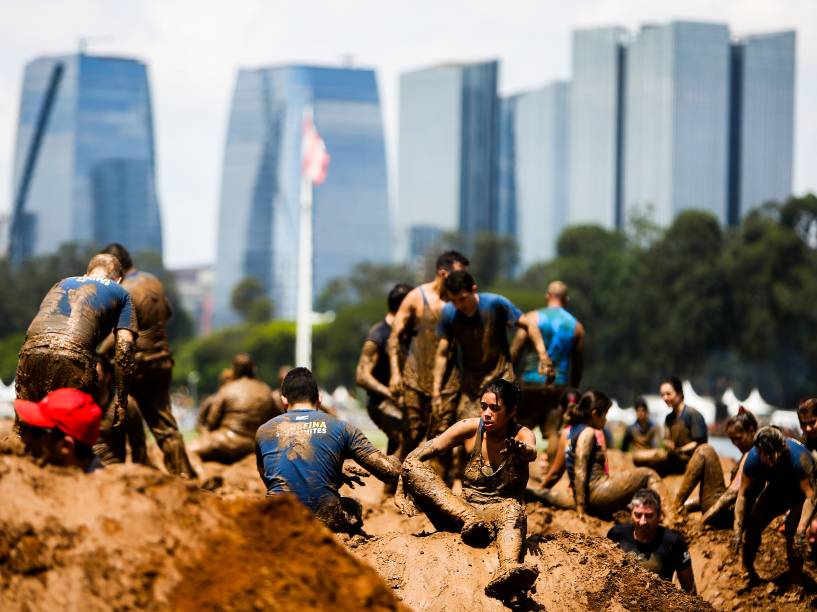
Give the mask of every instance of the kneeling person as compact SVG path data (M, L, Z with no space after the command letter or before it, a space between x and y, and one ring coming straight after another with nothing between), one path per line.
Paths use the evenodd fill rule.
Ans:
M632 523L613 526L608 532L607 537L618 544L623 551L636 557L640 565L657 574L663 579L671 581L676 573L680 584L686 592L696 594L696 589L690 555L682 536L677 532L660 525L661 513L661 504L659 496L651 489L641 489L635 493L629 505Z
M526 515L522 501L529 475L529 463L536 459L535 438L530 430L517 424L514 417L520 393L514 384L502 379L495 379L485 386L480 395L481 417L464 419L410 453L403 466L403 476L406 489L438 529L460 532L463 541L470 545L486 545L492 539L496 541L499 560L499 569L485 589L487 595L504 600L528 591L538 576L538 568L523 563L526 533ZM429 465L425 462L460 445L464 446L468 459L462 482L463 497L456 496Z
M285 376L281 390L281 399L287 411L262 425L256 433L256 454L258 471L267 489L267 495L291 492L334 532L358 533L362 526L362 508L356 500L340 496L338 490L348 479L343 472L343 461L350 458L384 482L395 483L400 475L399 461L382 453L355 427L321 411L318 388L311 372L305 368L295 368Z

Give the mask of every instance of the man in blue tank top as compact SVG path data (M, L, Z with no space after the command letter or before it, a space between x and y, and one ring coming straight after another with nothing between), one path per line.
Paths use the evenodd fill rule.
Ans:
M567 284L557 279L549 284L545 295L546 307L526 314L528 318L535 322L542 336L548 354L554 365L555 377L549 380L539 373L537 356L528 341L529 336L524 329L518 329L511 347L511 355L516 363L521 363L521 381L522 397L519 409L519 421L530 427L539 426L541 433L548 441L548 456L552 460L558 445L558 431L562 416L559 409L559 399L567 386L578 388L582 378L585 331L583 326L565 307L569 301Z

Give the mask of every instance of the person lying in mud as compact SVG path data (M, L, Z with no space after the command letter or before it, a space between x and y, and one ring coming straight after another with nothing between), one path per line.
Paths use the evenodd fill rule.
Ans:
M634 494L629 506L632 523L615 525L607 532L607 537L614 542L625 552L635 557L642 567L657 574L663 579L671 582L675 574L683 590L691 594L697 594L690 554L681 534L660 525L661 515L661 502L659 496L651 489L640 489Z
M762 532L774 518L788 513L785 522L785 531L790 578L797 580L801 576L804 558L808 551L807 528L814 514L815 500L815 462L808 450L800 442L786 437L777 427L768 426L760 428L755 436L754 443L743 464L741 481L735 508L733 543L736 549L742 549L742 559L750 584L758 582L759 578L754 568L754 563L761 541ZM759 490L756 500L750 505L749 500Z
M93 448L98 436L102 411L89 394L75 389L64 388L52 391L38 402L17 399L14 403L15 412L19 421L20 435L27 452L37 463L79 468L88 474L103 467L102 461L94 454Z
M504 600L525 594L533 585L538 575L536 566L523 563L526 537L526 514L522 502L529 473L529 463L536 459L535 438L530 430L517 424L514 417L520 393L515 384L502 379L495 379L484 386L480 395L481 417L463 419L438 436L424 443L406 457L402 472L405 491L438 529L460 533L464 543L474 546L486 546L491 540L495 541L499 560L499 569L484 590L488 596ZM432 458L462 445L468 457L462 481L462 497L455 495L427 462Z
M385 317L370 329L363 345L356 371L356 384L367 391L367 413L376 426L382 430L388 437L387 454L398 454L403 424L403 411L396 401L389 386L391 375L387 343L391 334L394 317L405 297L413 288L409 285L399 282L389 292L387 299L388 312ZM406 354L404 345L401 355Z
M140 463L146 465L152 465L148 457L144 424L137 404L133 398L129 397L125 419L122 427L113 427L113 407L115 403L115 392L113 384L113 367L106 357L98 354L96 367L99 380L99 404L102 410L102 417L100 425L98 441L93 446L94 452L105 465L126 462L130 448L131 463Z
M114 425L119 426L126 414L129 382L134 369L133 362L134 339L138 329L135 311L129 294L120 284L123 275L121 265L115 257L103 254L94 256L89 262L86 274L61 280L50 289L29 327L20 352L15 381L17 398L38 402L51 391L60 388L75 388L96 397L98 386L96 367L96 348L111 332L115 331L115 378L117 392Z
M649 417L649 413L647 404L645 398L638 398L635 403L636 421L627 428L624 435L620 449L624 452L639 450L651 450L657 448L658 432L657 427Z
M269 386L256 378L256 366L248 354L238 354L233 361L233 379L222 386L209 404L206 426L209 429L189 445L190 452L197 454L203 461L214 461L226 464L232 464L252 453L255 447L255 435L258 427L276 415Z
M377 449L356 427L320 410L320 398L317 384L308 368L297 367L289 372L282 383L281 392L286 412L266 422L257 431L255 445L258 472L267 489L268 496L291 492L325 524L333 531L353 534L362 533L362 507L355 499L340 496L338 491L342 484L362 483L359 478L360 471L344 470L344 460L350 459L382 481L388 483L396 483L400 474L400 464L397 458L387 456Z
M701 520L704 524L726 528L733 524L733 510L740 486L742 469L758 428L757 420L753 414L741 406L737 414L730 418L726 424L726 432L731 441L742 452L742 457L732 473L729 487L725 485L719 455L709 444L703 444L697 448L689 462L675 499L676 510L680 512L693 489L700 484L699 502L685 505L687 509L700 509L703 514Z
M673 376L665 379L660 385L660 395L670 410L665 420L663 448L648 450L638 450L633 452L632 458L635 465L653 468L663 475L683 473L696 448L708 441L708 432L705 420L699 412L685 403L681 379Z
M573 491L577 513L581 516L587 513L606 518L615 512L626 508L634 493L641 488L648 488L654 491L662 498L667 499L665 490L659 475L650 468L640 467L624 470L611 474L608 467L604 431L607 413L613 402L602 392L591 390L583 394L575 410L575 425L571 426L565 453L565 464Z

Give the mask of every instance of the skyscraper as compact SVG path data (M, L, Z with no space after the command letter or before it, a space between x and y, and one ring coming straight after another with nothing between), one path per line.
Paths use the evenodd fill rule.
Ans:
M386 262L391 260L391 232L389 220L385 153L380 104L375 74L372 70L305 66L283 66L239 71L233 97L225 151L220 200L218 248L214 289L214 323L219 326L237 320L230 304L232 289L248 276L258 280L273 303L278 317L294 318L296 307L299 200L301 173L301 139L304 108L313 108L314 123L326 144L331 160L326 181L314 189L313 205L314 257L314 296L318 295L331 279L348 274L355 264L363 261Z
M10 253L16 263L28 256L54 252L62 243L79 242L102 244L113 241L124 243L132 252L162 250L161 226L156 192L153 127L147 71L144 63L132 59L92 56L80 54L36 59L26 66L21 99L14 161Z
M624 61L626 30L620 27L574 30L572 41L572 73L570 106L569 187L569 208L568 219L571 224L596 223L611 229L620 224L621 207L623 102L625 76Z
M625 173L623 201L625 216L638 212L652 211L652 220L667 226L680 211L691 208L709 210L725 223L727 215L730 85L730 45L728 29L726 25L677 21L663 26L644 26L629 46L626 57Z
M732 134L730 168L729 222L735 224L752 208L769 201L783 201L791 194L793 154L795 59L795 31L747 36L733 45L732 88Z
M550 258L555 254L556 241L567 221L568 178L569 174L568 145L570 84L566 82L554 82L540 89L516 95L513 102L514 182L516 220L516 237L520 251L520 263L523 268Z
M468 244L480 232L497 230L496 174L497 134L499 106L497 94L498 62L490 61L470 64L447 64L403 74L400 80L400 93L398 217L398 249L403 257L417 256L409 252L409 240L413 226L435 226L441 231L459 230Z

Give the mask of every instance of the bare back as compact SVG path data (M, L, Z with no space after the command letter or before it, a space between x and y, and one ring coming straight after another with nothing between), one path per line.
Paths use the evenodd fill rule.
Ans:
M171 308L166 298L162 284L154 275L140 271L136 271L127 275L123 281L122 286L130 293L138 319L139 331L136 343L136 361L149 361L163 357L169 357L171 353L166 331L166 324L171 315Z
M252 378L243 377L226 383L218 392L223 406L223 416L220 424L220 428L228 429L240 435L254 437L258 427L273 417L277 414L273 401L271 388L262 381Z

